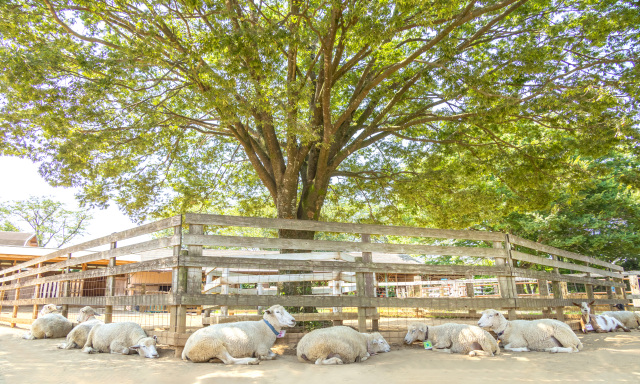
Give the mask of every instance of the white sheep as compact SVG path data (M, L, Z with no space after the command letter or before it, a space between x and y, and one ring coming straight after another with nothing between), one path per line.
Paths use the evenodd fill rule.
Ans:
M516 352L537 351L545 351L555 353L559 352L570 353L577 352L584 347L578 338L568 325L560 321L552 319L543 319L530 321L522 320L509 321L499 312L493 309L489 309L482 312L482 316L478 322L478 326L484 328L488 328L496 333L499 339L503 344L505 350Z
M260 360L272 360L276 355L270 349L274 344L279 333L283 327L294 327L295 319L280 305L274 305L265 311L261 321L247 321L212 325L198 330L189 337L182 352L182 359L198 363L211 361L215 358L226 364L259 364Z
M486 331L477 326L464 324L448 323L436 326L429 326L424 323L417 322L410 325L404 340L406 344L410 344L417 340L422 341L427 340L431 341L434 351L450 353L458 353L467 354L470 356L494 356L494 354L499 354L499 349L498 344L494 337Z
M616 306L620 311L606 311L601 314L615 318L619 321L625 326L629 328L636 328L640 329L640 314L630 311L626 311L625 306L621 304L617 304Z
M303 336L297 345L297 356L299 361L304 362L314 362L318 365L331 365L366 361L370 356L380 352L390 352L390 346L382 336L377 331L371 334L361 333L347 326L336 326L328 328L317 329Z
M146 333L139 324L132 322L118 322L120 323L99 324L94 326L91 330L84 345L82 352L89 353L101 352L127 355L133 352L137 352L141 356L149 358L157 358L158 354L156 347L156 337L148 337Z
M623 329L626 333L631 331L626 327L616 318L605 315L592 315L590 306L595 302L591 301L590 303L584 302L578 304L574 302L573 304L581 308L581 318L580 323L582 332L586 333L589 331L593 331L600 333L612 332L618 328Z
M50 338L59 338L66 337L73 327L72 322L57 312L62 307L57 307L53 304L47 304L40 310L40 315L31 325L31 330L21 337L28 340Z
M79 348L85 345L89 333L94 326L99 324L103 324L105 323L96 318L97 312L89 306L84 306L79 312L77 318L78 323L67 336L66 343L59 344L58 348L63 349Z

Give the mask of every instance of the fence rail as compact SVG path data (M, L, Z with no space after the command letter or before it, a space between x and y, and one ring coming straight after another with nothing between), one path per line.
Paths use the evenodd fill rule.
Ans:
M419 316L427 310L466 313L472 318L479 309L492 308L507 310L512 319L518 310L542 310L544 315L564 319L564 309L577 299L569 296L568 283L582 293L573 294L607 306L628 302L620 266L502 233L417 228L196 214L187 214L152 223L73 246L0 270L0 322L27 324L37 317L37 305L51 303L63 305L65 316L70 308L88 305L103 309L106 322L123 319L144 322L149 328L162 329L163 341L182 346L190 328L220 322L259 318L259 308L277 304L293 307L315 308L318 312L296 314L301 321L332 322L356 322L359 329L378 329L382 319L406 318L413 311ZM279 239L268 234L280 229L313 231L324 234L320 240ZM415 261L417 256L427 258L438 256L459 256L465 265L433 265ZM266 235L255 237L227 235L234 228L263 229ZM115 265L124 258L143 254L152 259ZM140 239L133 244L118 247L118 242L151 235L157 237ZM594 286L604 286L607 298L596 298ZM287 284L295 284L300 291L297 295L286 294ZM108 266L94 265L98 260L109 260ZM399 333L396 321L388 331ZM28 306L31 312L25 315L19 310ZM2 307L11 307L11 313L2 313ZM398 310L389 318L388 311L392 307ZM466 246L455 245L458 240L466 240ZM528 278L527 282L516 283L516 278ZM109 246L109 250L92 250L101 246ZM68 256L64 261L51 262L62 256ZM298 250L294 253L277 253L283 250ZM586 276L574 276L570 272L579 272Z

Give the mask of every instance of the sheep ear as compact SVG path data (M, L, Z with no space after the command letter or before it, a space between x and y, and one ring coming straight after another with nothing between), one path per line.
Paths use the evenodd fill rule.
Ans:
M129 349L131 349L136 350L140 348L140 346L141 345L137 344L133 346L130 346Z
M272 314L272 312L271 311L267 309L267 310L264 311L265 314Z
M581 305L574 302L573 301L573 305L576 306L581 307Z
M155 335L152 336L154 340L155 341L157 342L157 336Z
M595 300L593 301L592 301L587 305L591 305L590 306L594 304Z

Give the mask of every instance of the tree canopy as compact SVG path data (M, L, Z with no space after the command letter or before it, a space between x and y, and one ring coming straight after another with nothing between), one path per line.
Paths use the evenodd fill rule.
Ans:
M33 196L25 200L0 203L0 229L14 232L23 230L34 231L40 247L53 246L60 247L70 242L74 237L84 234L92 215L82 210L75 211L66 209L64 204L47 197L37 197Z
M162 216L175 211L236 208L243 212L272 209L278 217L318 220L325 202L336 217L341 216L341 200L352 197L365 210L372 195L388 210L419 208L425 210L451 209L456 212L445 225L452 227L479 222L485 213L499 206L541 208L554 198L561 187L570 190L592 170L588 162L609 153L613 147L637 137L639 7L633 1L565 0L314 1L200 0L154 1L5 0L0 3L0 103L3 116L0 154L27 156L42 163L41 172L52 184L81 187L84 202L103 206L112 198L133 217Z

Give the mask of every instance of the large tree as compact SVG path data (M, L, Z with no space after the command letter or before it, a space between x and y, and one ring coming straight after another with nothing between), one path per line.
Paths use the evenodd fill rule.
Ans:
M633 1L534 0L336 1L181 0L155 1L4 0L0 4L0 103L3 113L1 152L42 161L42 173L52 184L80 186L84 201L100 205L112 198L132 216L161 215L171 211L233 205L254 207L269 197L278 217L318 220L329 192L336 196L358 189L359 183L375 181L383 195L394 181L417 179L427 189L457 180L470 189L477 177L490 175L498 186L520 197L518 204L549 202L556 180L571 181L585 173L578 156L598 157L636 134L638 87L638 29L640 13ZM416 188L395 188L396 193L421 194ZM305 236L299 233L280 233L284 236Z

